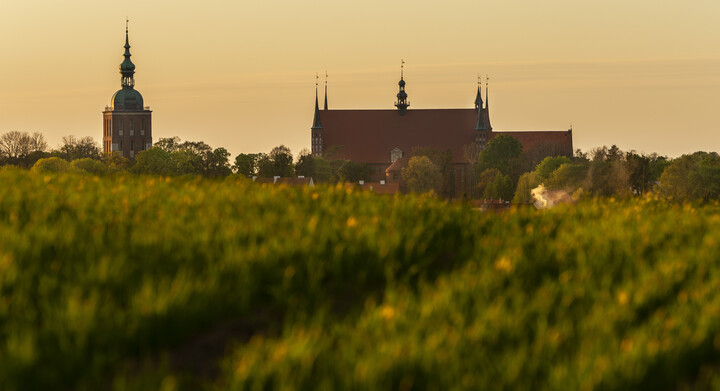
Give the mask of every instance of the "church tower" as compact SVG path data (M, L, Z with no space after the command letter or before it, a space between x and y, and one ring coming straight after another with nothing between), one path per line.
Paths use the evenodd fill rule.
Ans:
M404 59L401 63L401 78L398 84L399 88L399 91L397 95L397 100L394 105L396 106L400 115L404 115L406 113L407 109L410 105L409 101L407 100L408 96L405 91L405 87L406 83L405 83L403 75L404 67Z
M143 97L134 87L135 83L134 78L135 66L130 59L131 58L127 23L126 26L126 36L124 60L120 66L121 82L121 88L112 97L110 106L106 106L103 116L103 151L107 154L120 151L121 156L133 160L138 152L151 148L152 142L151 110L144 105Z

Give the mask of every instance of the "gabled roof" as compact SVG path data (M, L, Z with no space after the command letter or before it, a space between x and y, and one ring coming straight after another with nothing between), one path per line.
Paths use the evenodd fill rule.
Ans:
M397 110L331 110L315 111L322 121L324 151L330 151L336 146L338 155L334 157L372 164L391 164L391 151L396 148L401 149L406 157L410 155L414 147L429 147L442 152L451 149L453 163L467 163L465 148L472 144L477 134L478 115L476 109L410 109L403 115L399 115ZM508 134L518 139L526 151L550 145L568 155L573 155L572 131L490 131L488 140L499 134ZM483 116L488 117L485 110Z
M399 171L408 166L408 159L404 157L396 159L385 171L388 173L394 171Z
M451 150L454 162L465 163L464 146L471 143L474 139L477 114L476 109L417 109L407 111L403 116L399 115L397 110L324 110L319 112L323 128L323 142L325 151L334 146L340 146L338 152L341 158L373 164L390 164L390 152L397 147L409 155L414 147L430 147L442 151Z

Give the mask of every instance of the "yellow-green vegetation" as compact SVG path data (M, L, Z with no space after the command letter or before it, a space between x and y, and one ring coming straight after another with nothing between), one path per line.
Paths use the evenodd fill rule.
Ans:
M525 207L500 214L484 214L431 197L382 197L341 187L292 188L255 185L243 179L212 180L118 175L48 174L9 169L0 172L0 389L133 389L137 390L210 389L513 389L642 389L709 388L720 379L713 375L720 362L720 205L675 205L648 198L624 201L605 200L558 207L545 212Z

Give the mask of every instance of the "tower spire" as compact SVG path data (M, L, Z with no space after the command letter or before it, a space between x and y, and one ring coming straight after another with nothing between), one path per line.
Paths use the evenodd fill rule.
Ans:
M324 104L324 110L328 110L328 95L327 91L328 75L327 71L326 69L325 76L325 85Z
M312 129L318 129L322 128L322 125L320 119L320 112L319 108L318 91L319 77L317 73L316 74L316 90L315 109L313 123Z
M121 81L121 85L123 89L132 89L134 86L134 80L135 66L132 62L130 58L131 57L129 39L129 19L126 18L126 41L124 46L125 50L124 55L124 61L120 64Z
M486 120L485 127L487 129L492 130L492 127L490 123L489 114L489 99L488 84L489 78L487 74L486 75L486 89L485 116L485 122Z
M475 101L475 109L479 111L483 110L483 102L481 92L481 85L482 83L480 74L478 72L478 84L477 93Z
M404 69L404 60L401 60L401 79L398 84L399 86L399 91L397 95L397 100L395 103L400 115L404 115L407 110L407 107L410 105L407 99L407 93L405 92Z

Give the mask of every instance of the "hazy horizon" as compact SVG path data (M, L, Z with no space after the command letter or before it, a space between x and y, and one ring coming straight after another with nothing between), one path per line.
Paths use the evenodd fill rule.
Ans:
M472 108L478 73L490 75L490 118L496 130L564 130L573 127L574 147L585 150L604 145L675 156L700 150L720 151L714 114L720 90L720 30L716 26L720 3L704 0L691 3L653 1L580 3L567 0L500 2L454 1L440 5L425 0L408 4L390 4L378 1L359 3L266 1L193 3L128 1L120 5L87 1L54 2L43 0L31 3L10 1L0 6L7 21L0 26L5 60L0 68L0 133L15 130L43 133L53 147L66 135L102 137L102 111L120 85L118 67L122 59L126 15L130 20L130 43L136 70L136 85L153 111L153 139L176 136L227 148L232 154L269 151L275 145L286 144L295 154L309 146L315 89L315 72L321 74L319 99L323 100L323 72L329 71L329 109L393 108L402 58L411 108Z

